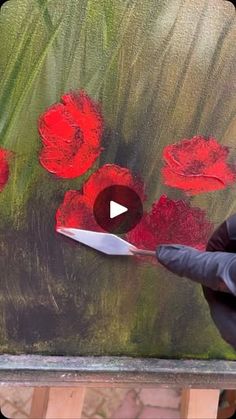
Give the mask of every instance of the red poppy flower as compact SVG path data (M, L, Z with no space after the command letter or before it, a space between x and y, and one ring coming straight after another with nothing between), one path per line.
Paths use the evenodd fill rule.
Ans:
M143 184L140 179L136 178L128 169L112 164L107 164L100 168L93 174L90 177L84 185L82 191L67 191L64 197L64 201L58 209L56 215L56 229L60 227L69 227L89 229L96 231L102 231L101 227L97 224L93 214L93 206L98 195L104 188L114 185L123 185L129 187L139 194L140 198L144 199L144 191Z
M211 138L207 139L200 136L196 136L191 139L185 139L175 144L170 145L164 148L163 156L165 163L162 172L166 185L184 190L187 194L192 195L216 190L223 189L235 181L235 174L230 166L227 162L229 152L227 148L219 144L215 138Z
M0 148L0 190L1 192L4 188L8 180L9 176L9 166L8 161L11 156L12 156L12 152L9 151L4 149Z
M143 182L139 177L135 176L131 173L129 169L113 164L106 164L99 169L93 174L90 177L83 187L83 192L86 197L86 200L91 207L93 207L96 198L99 192L108 187L114 185L120 185L129 187L136 192L139 196L141 200L145 200L144 187Z
M103 124L102 119L97 106L84 92L72 93L63 95L61 99L62 103L55 104L48 109L39 119L39 132L42 138L43 146L39 159L43 167L50 172L62 178L75 178L85 173L93 164L101 152L100 144Z
M88 206L84 195L79 191L74 190L70 190L65 193L63 202L56 212L56 229L60 227L68 227L75 228L90 229L93 231L102 231L101 227L97 224L95 219L93 215L92 209Z
M204 211L196 207L191 207L189 204L182 200L172 200L163 194L159 200L154 203L150 212L145 214L144 215L140 223L126 235L127 239L136 246L145 249L154 249L160 244L166 244L171 243L188 245L203 250L212 231L213 227L209 220L207 218Z

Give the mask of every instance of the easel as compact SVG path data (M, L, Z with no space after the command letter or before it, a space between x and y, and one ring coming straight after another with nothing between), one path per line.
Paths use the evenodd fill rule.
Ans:
M47 419L63 419L61 418L70 419L76 419L80 418L82 413L83 405L85 394L85 387L36 387L34 391L31 408L30 419L40 419L38 418Z
M22 356L13 356L1 355L0 360L0 375L1 385L16 386L35 386L30 419L73 419L81 417L86 387L110 386L129 387L137 386L148 387L179 387L183 388L181 408L181 419L217 419L217 414L220 389L236 389L236 362L218 361L167 360L151 359L139 359L123 357L64 357Z
M81 418L86 387L44 387L40 388L35 388L32 403L30 419L56 419L77 419ZM216 419L217 417L219 394L219 390L201 389L185 389L182 394L181 418L192 419Z

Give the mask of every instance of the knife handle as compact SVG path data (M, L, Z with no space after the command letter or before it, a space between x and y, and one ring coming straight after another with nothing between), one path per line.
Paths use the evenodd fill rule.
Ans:
M137 249L130 249L130 250L134 255L147 256L152 256L156 257L156 251L147 250Z

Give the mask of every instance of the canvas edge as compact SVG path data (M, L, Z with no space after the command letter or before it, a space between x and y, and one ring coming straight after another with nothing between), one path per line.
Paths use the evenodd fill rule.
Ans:
M0 355L0 386L67 386L74 387L78 386L87 387L131 387L135 386L156 387L160 386L181 388L179 387L208 388L236 388L236 361L210 360L172 360L151 358L109 357L75 357L53 356L29 355Z

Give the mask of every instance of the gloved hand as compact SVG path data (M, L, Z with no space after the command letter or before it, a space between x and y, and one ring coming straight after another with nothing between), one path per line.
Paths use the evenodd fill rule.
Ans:
M206 248L206 252L202 252L188 246L178 245L162 245L158 247L156 253L158 261L169 270L178 275L187 277L202 284L204 295L210 307L211 315L223 338L236 349L236 249L236 213L221 224L211 237Z

